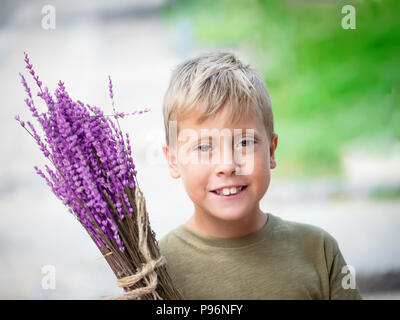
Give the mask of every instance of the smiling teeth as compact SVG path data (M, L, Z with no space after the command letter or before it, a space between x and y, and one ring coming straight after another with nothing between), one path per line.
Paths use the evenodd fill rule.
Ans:
M226 195L235 194L242 190L243 187L237 187L239 188L233 187L231 188L224 188L220 190L216 190L217 193L223 195L228 196Z

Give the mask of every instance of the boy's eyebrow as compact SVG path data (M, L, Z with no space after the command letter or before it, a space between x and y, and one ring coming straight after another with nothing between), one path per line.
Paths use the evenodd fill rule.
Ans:
M240 136L244 136L252 133L253 132L255 138L260 138L261 136L256 129L245 129L241 129L241 131L234 134L233 136L235 137ZM203 135L200 134L198 139L196 140L199 141L205 139L210 138L213 136L208 133L206 134L203 133ZM251 131L249 130L253 130Z

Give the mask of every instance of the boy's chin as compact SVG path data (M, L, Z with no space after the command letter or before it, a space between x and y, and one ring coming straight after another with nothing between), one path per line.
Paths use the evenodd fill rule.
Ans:
M242 220L250 215L250 213L245 210L218 210L218 212L211 212L211 214L214 218L228 222L233 222Z

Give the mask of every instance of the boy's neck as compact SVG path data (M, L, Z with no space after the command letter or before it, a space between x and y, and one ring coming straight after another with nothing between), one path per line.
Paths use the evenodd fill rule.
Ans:
M205 214L194 213L193 216L184 224L189 228L199 233L210 237L221 238L235 238L245 236L261 229L268 221L268 214L264 214L259 208L256 213L245 217L243 219L232 221L221 220L209 215Z

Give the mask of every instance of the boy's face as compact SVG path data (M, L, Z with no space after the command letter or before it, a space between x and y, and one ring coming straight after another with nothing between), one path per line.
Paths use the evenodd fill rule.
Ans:
M225 124L230 109L226 107L215 116L211 117L200 124L196 121L200 115L194 111L182 120L178 121L179 130L177 148L176 152L167 146L163 146L164 153L167 158L171 177L176 178L182 178L186 190L195 207L195 214L206 215L210 218L216 218L221 220L230 221L245 219L260 212L259 202L266 192L270 182L270 172L276 165L274 153L277 145L277 134L269 141L265 128L260 118L253 116L246 117L234 124ZM216 190L227 186L246 186L237 195L218 195Z

